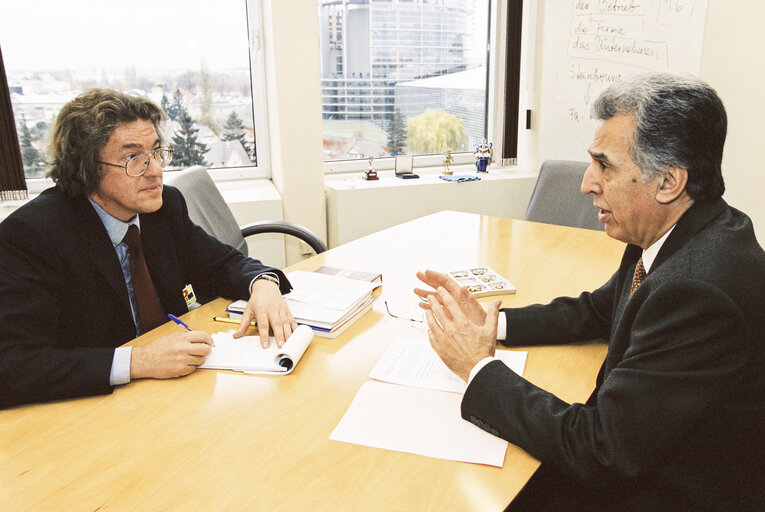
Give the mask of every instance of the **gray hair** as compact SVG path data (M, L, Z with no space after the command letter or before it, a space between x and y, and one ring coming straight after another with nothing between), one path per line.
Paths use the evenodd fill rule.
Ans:
M94 88L86 91L63 106L56 119L50 141L50 166L49 175L63 191L72 196L83 193L88 194L98 187L101 177L100 173L99 154L113 132L120 124L141 120L150 120L153 124L158 137L162 137L158 126L164 118L164 114L160 107L150 100L139 96L123 93L115 90Z
M715 199L721 197L725 190L721 167L722 157L727 128L727 116L723 105L715 90L697 77L664 73L646 73L612 84L597 98L592 107L592 116L605 121L619 114L627 114L633 117L636 127L630 147L631 156L647 179L653 178L674 165L688 170L688 182L685 190L694 201Z

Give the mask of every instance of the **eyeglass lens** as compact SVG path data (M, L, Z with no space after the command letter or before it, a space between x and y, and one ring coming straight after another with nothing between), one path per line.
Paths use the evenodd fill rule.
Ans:
M127 165L127 174L133 176L141 176L147 169L149 164L150 158L154 157L162 168L168 165L172 159L173 151L168 148L157 148L157 149L134 157L128 160Z

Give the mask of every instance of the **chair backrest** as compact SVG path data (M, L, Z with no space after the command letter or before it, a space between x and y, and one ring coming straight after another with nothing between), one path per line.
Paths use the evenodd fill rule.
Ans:
M598 221L597 212L590 195L582 194L580 190L583 176L589 164L585 162L581 162L557 160L548 160L543 163L524 218L531 221L598 230L604 230L604 225Z
M232 213L212 179L202 166L195 166L179 171L169 171L164 174L164 183L178 188L185 198L188 208L190 218L208 233L224 243L233 247L246 255L248 254L247 244Z

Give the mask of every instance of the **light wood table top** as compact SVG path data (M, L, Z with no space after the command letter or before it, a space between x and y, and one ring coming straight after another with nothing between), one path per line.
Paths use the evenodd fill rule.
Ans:
M304 510L501 511L539 466L537 461L518 447L510 445L502 468L443 460L332 441L328 439L378 359L396 336L412 336L413 327L386 314L382 299L387 300L393 312L411 310L417 302L411 289L418 284L414 272L428 268L445 271L488 264L517 285L517 294L502 297L504 306L515 307L591 290L603 284L617 268L624 245L600 232L453 212L440 212L370 235L294 265L289 270L312 270L323 264L384 273L382 294L371 311L335 340L316 337L290 376L251 376L225 371L200 370L187 377L169 380L140 380L118 388L110 395L19 407L0 412L0 510L143 510L221 511L226 510L300 511ZM607 349L601 341L568 346L530 348L524 377L568 401L585 401ZM231 327L211 320L228 302L220 299L181 317L194 328L214 333ZM131 343L141 344L179 328L169 322Z

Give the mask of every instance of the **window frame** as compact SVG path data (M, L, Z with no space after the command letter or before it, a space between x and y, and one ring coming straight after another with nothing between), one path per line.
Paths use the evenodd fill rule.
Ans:
M487 44L488 50L487 57L486 114L485 131L487 140L493 144L494 162L504 168L502 157L505 127L504 123L506 102L504 96L506 86L504 82L506 66L507 19L508 6L506 1L498 0L488 0L488 19ZM323 161L323 167L325 176L366 171L369 167L368 159L345 160ZM440 154L413 155L413 168L422 172L440 172L443 168L444 155ZM472 165L476 161L471 150L463 152L454 152L451 167ZM374 158L374 171L394 170L395 165L395 156ZM524 55L526 51L527 39L531 34L526 30L527 22L527 12L523 12L522 33L520 65L524 64ZM524 144L525 132L518 132L518 147ZM524 102L523 97L519 101L519 110L526 112L521 106ZM510 164L509 167L517 167L517 164Z
M271 173L268 130L268 104L266 95L265 58L263 47L263 9L262 0L243 0L247 22L249 53L249 66L255 138L257 165L225 168L208 167L209 175L216 181L231 181L247 179L271 179ZM44 190L53 186L54 182L48 177L42 178L26 178L28 192L33 195L38 194ZM170 169L165 172L176 172Z

